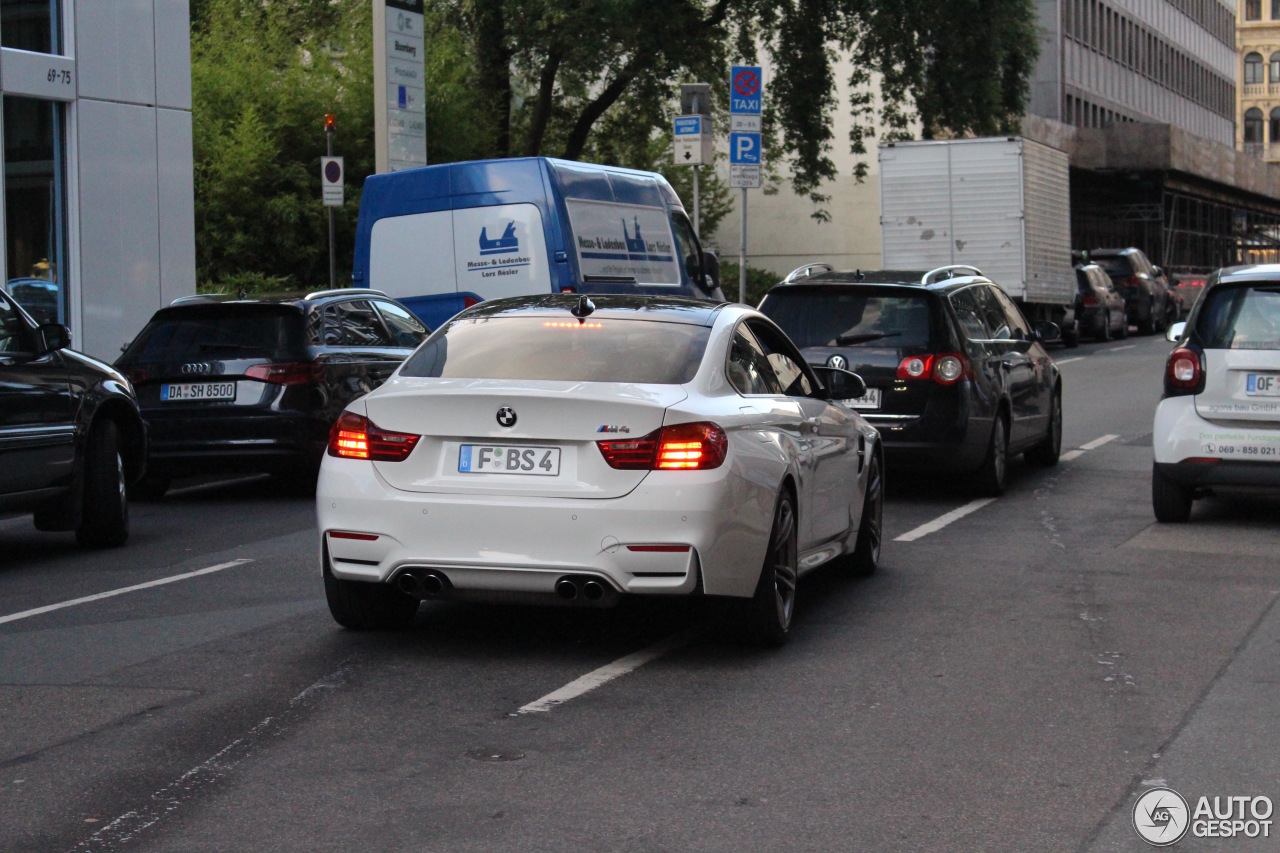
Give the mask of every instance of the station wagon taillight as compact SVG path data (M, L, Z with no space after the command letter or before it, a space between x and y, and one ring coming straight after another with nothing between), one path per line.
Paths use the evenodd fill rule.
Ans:
M1098 300L1095 294L1088 294L1083 296L1082 303L1085 306L1092 307L1098 305Z
M395 462L402 461L410 455L420 436L413 434L395 432L381 429L365 417L351 412L344 412L331 429L328 447L328 455L345 458Z
M896 378L906 380L931 380L942 385L952 385L959 381L968 377L969 373L967 360L959 352L910 356L903 359L897 369Z
M322 373L322 367L318 362L283 362L259 364L252 366L246 370L244 375L248 378L275 385L298 385L309 384L319 379Z
M667 426L637 439L598 441L597 444L606 462L613 468L620 470L707 470L719 467L724 461L727 451L727 436L719 426L708 421Z
M1164 381L1166 396L1180 396L1200 393L1204 388L1205 373L1200 355L1190 348L1181 347L1172 351L1167 360Z

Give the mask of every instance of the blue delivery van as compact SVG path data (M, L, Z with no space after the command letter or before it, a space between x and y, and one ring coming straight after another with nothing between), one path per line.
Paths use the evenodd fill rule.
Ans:
M353 285L379 289L405 304L433 329L465 307L491 298L553 292L676 294L722 300L715 254L703 251L677 194L660 174L544 158L523 158L446 164L371 176L364 183L355 248Z

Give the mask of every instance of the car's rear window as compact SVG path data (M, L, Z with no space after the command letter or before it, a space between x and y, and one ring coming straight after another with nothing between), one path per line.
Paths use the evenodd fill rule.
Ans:
M1114 257L1093 257L1092 262L1102 267L1110 277L1125 277L1133 274L1133 269L1128 259L1123 256L1116 256Z
M405 362L400 375L414 377L615 382L654 384L682 384L694 378L709 339L710 328L690 324L609 318L578 320L567 314L455 319L439 330Z
M901 348L906 347L928 347L930 340L930 307L928 298L923 292L919 294L850 289L844 292L832 289L796 290L778 289L769 294L759 309L775 321L798 347L872 346Z
M1211 291L1197 321L1198 336L1205 347L1216 349L1255 349L1280 350L1280 282L1249 286L1223 287Z
M164 312L153 318L126 350L119 362L128 363L192 361L214 359L239 359L262 358L281 360L297 357L304 348L301 312L285 308L237 305L233 306L202 306L177 312Z

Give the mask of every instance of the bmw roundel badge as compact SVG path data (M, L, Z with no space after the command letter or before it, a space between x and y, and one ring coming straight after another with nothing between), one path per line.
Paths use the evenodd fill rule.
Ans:
M509 407L502 407L497 412L496 418L499 425L508 428L514 426L517 421L517 416L514 410Z

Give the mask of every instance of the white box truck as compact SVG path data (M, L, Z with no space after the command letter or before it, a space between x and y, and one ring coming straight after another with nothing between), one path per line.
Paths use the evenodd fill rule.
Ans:
M883 267L887 269L930 269L953 264L974 265L1015 299L1031 322L1051 321L1061 326L1068 341L1074 331L1076 283L1070 248L1069 170L1067 153L1023 137L1003 137L936 141L884 143L879 146Z

